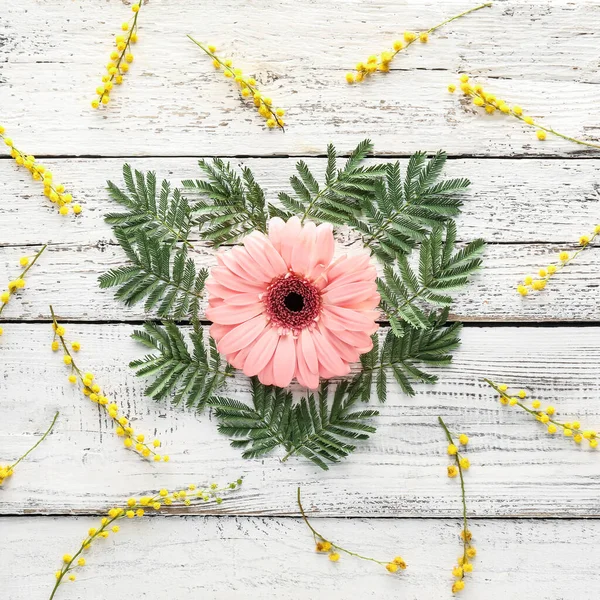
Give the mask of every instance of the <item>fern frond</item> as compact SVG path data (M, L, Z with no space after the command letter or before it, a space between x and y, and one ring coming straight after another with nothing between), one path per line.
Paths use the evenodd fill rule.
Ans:
M189 408L193 407L201 409L214 398L218 390L222 388L227 378L233 375L233 368L224 361L217 351L214 340L209 337L208 348L204 341L202 327L194 320L193 330L189 335L192 347L188 347L181 329L174 322L164 322L162 326L150 322L144 323L144 330L136 330L132 335L133 339L157 352L144 357L129 364L139 377L152 377L153 381L145 390L146 395L158 401L170 396L173 404L177 405L182 404Z
M360 399L360 389L346 381L337 386L330 406L327 383L322 384L317 398L311 393L294 406L291 392L263 385L254 377L252 383L252 406L228 398L216 397L210 403L215 409L215 415L220 422L218 428L220 432L233 438L232 446L245 449L243 458L257 458L281 445L286 451L285 461L290 455L302 455L324 469L328 469L328 462L336 462L350 454L356 447L347 440L366 440L375 429L367 420L379 414L376 410L353 411L354 404Z
M177 319L198 316L199 306L208 272L205 268L197 271L194 261L187 256L187 246L177 247L171 242L159 242L152 238L144 229L130 230L126 231L117 227L114 232L118 242L125 252L130 264L110 270L99 277L100 288L119 287L114 295L130 307L145 298L144 309L148 311L155 309L159 317Z
M349 215L348 222L361 234L364 244L384 263L400 254L408 254L418 243L423 241L431 228L446 221L459 213L461 201L457 194L465 190L471 183L466 179L438 180L446 160L446 154L440 151L428 161L425 152L416 152L409 160L404 178L402 178L399 161L385 166L385 177L377 181L371 194L364 194L359 201L361 213Z
M418 304L447 307L453 302L450 293L467 285L470 277L481 267L481 255L485 247L485 242L481 239L474 240L460 250L455 251L456 227L452 220L445 224L434 227L420 245L418 276L409 264L408 258L404 255L399 255L394 266L388 263L384 267L383 278L378 279L378 288L381 298L380 307L387 317L394 333L398 336L403 335L405 329L402 325L403 321L418 329L429 328L429 318Z
M185 189L203 197L194 204L191 209L194 223L200 225L202 237L217 246L232 243L254 230L266 233L270 207L266 202L264 192L255 180L250 168L243 168L241 177L227 162L217 158L210 163L204 160L199 161L200 168L204 173L207 179L185 180L181 183Z
M403 391L410 396L416 394L413 386L415 382L433 383L437 382L437 376L429 374L422 369L422 365L440 366L449 364L452 360L451 351L458 347L461 324L457 323L446 326L449 311L447 307L438 313L434 311L427 315L427 327L422 329L415 328L407 322L399 322L398 327L402 330L400 335L389 329L380 348L375 344L373 349L361 358L363 369L353 380L353 385L358 389L370 386L375 379L377 396L380 402L385 402L387 395L387 375L391 372Z
M164 180L158 193L156 185L156 176L154 172L143 173L137 170L133 171L126 163L123 167L123 176L127 190L122 190L112 182L108 181L108 191L111 199L126 208L126 212L110 213L105 216L106 222L120 229L130 237L137 231L142 230L153 240L170 243L181 242L191 247L188 239L191 226L191 211L186 199L181 196L179 190L171 191L169 182Z
M359 218L361 199L373 193L376 182L385 172L385 165L375 165L368 167L360 166L373 147L370 140L364 140L356 147L347 160L343 168L338 169L336 151L333 145L329 145L327 151L327 164L324 185L320 185L308 166L303 160L296 164L297 175L291 177L290 182L294 195L282 191L279 195L279 199L285 210L300 217L302 221L309 219L317 221L324 221L339 225L347 224L349 217Z

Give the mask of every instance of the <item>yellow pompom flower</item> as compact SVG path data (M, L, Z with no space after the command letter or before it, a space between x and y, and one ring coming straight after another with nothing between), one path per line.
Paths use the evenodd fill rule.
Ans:
M450 22L486 7L491 6L490 2L465 11L447 19L425 31L418 33L406 30L403 34L403 41L398 39L393 41L391 50L383 51L379 56L375 55L368 56L366 66L362 61L356 65L357 74L351 80L348 73L346 76L346 81L351 84L365 80L363 76L379 72L389 72L389 66L391 61L400 52L409 48L417 39L422 43L427 43L429 39L429 35ZM450 93L455 90L448 87Z
M245 77L241 69L233 67L232 59L222 59L215 54L216 48L211 44L205 45L195 40L191 35L186 36L207 54L211 58L212 62L216 69L223 68L223 75L227 78L232 79L239 88L242 98L251 98L259 114L265 119L267 127L271 129L277 127L284 131L284 122L281 116L285 113L278 114L278 111L283 109L273 109L271 99L267 97L263 97L256 85L255 79L251 77Z
M129 70L129 63L133 62L133 55L131 52L131 44L136 43L138 38L137 33L139 12L143 2L138 4L134 4L132 8L134 15L131 21L122 23L121 28L123 32L127 32L127 35L117 35L114 42L117 49L111 52L110 57L111 61L106 65L107 73L101 77L104 84L95 89L98 98L93 99L91 103L92 107L96 109L102 105L106 106L110 101L109 93L112 88L114 83L121 84L123 79L123 75Z

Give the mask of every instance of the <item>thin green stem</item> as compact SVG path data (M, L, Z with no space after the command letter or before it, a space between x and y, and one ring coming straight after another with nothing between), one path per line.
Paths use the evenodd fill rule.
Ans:
M487 7L491 7L493 2L489 2L475 7L467 10L444 21L426 31L427 33L431 33L445 25L455 20L465 16L471 13Z
M272 108L271 105L266 103L258 89L258 88L244 80L243 85L251 92L253 97L258 95L260 99L260 104L265 107L274 119L280 129L285 132L285 129L280 118ZM201 43L196 40L189 34L186 34L188 38L199 47L210 57L230 73L233 79L235 80L236 74L234 69L228 65Z
M583 434L583 430L577 428L569 427L565 424L557 421L551 418L548 414L548 419L547 423L551 423L562 428L571 430L575 435L579 434ZM518 401L514 404L533 416L538 420L541 414L547 414L543 411L539 411L534 409L531 409L522 403ZM482 379L499 394L509 402L513 398L501 390L497 384L486 378Z
M463 471L460 461L460 455L458 452L453 456L459 473L461 489L462 507L463 533L462 537L463 541L463 565L467 562L468 558L467 551L469 546L468 537L468 523L467 514L466 495ZM438 420L443 429L450 444L456 445L449 430L441 417L438 415ZM461 580L464 576L464 571L461 578Z
M592 243L599 234L600 236L600 232L594 232L591 236L588 243L582 246L576 251L566 260L557 265L555 265L556 269L553 273L547 272L547 275L545 277L541 277L536 281L548 281L555 275L576 259L584 250L591 246Z
M312 533L314 538L319 538L321 541L329 543L334 548L349 555L368 561L376 563L383 566L387 565L390 561L382 561L372 558L364 556L346 549L330 541L321 534L313 527L308 518L301 502L301 488L297 487L297 501L302 518Z
M432 33L438 29L451 22L462 17L486 7L492 7L492 2L486 3L470 9L452 17L447 19L425 31L424 33L428 34ZM405 50L419 39L419 34L417 34L414 40L409 41L404 45L400 48L392 53L392 57L394 57L400 52Z
M502 114L507 114L516 118L526 124L552 134L566 140L582 145L598 149L600 149L600 145L571 137L556 131L549 127L544 126L532 120L529 123L524 115L515 112L513 108L507 108ZM482 91L475 91L470 85L464 93L468 96L481 99L483 102L477 105L483 108L488 107L494 108L489 112L493 112L499 108L499 104L494 101L489 101Z
M54 586L50 595L49 600L53 600L58 589L62 581L67 573L75 569L77 565L75 563L87 547L116 521L126 518L128 511L146 510L153 507L154 502L161 502L161 506L158 510L168 505L162 503L165 499L157 491L153 496L149 497L147 504L142 504L138 500L134 505L119 509L119 512L113 517L104 517L108 520L103 524L91 535L87 535L76 553L70 557L70 560L64 563L60 570ZM223 487L213 489L212 486L208 489L196 489L187 493L195 495L193 497L187 498L191 503L195 500L199 500L203 497L196 495L200 493L208 494L213 498L217 498L217 493L239 488L241 484L242 477L235 482ZM176 502L180 502L187 506L184 500L172 498Z
M49 427L39 440L24 454L14 463L10 467L11 471L13 469L32 452L43 442L50 433L54 426L59 415L59 412L56 412L52 421Z
M117 73L110 75L109 81L112 83L116 76L121 74L120 70L120 66L126 54L131 48L131 38L134 33L137 33L137 24L138 16L144 4L143 0L138 1L139 9L135 14L134 12L133 22L128 34L125 44L125 48L121 52L117 62L116 61L115 68L117 69ZM100 96L100 104L105 95L110 96L110 90L105 90Z
M45 244L36 254L32 260L21 273L17 279L23 279L27 273L34 265L42 254L47 248L48 244ZM8 303L2 303L0 306L0 315L1 315L5 307ZM12 290L9 288L10 295L14 294L16 290Z
M120 427L123 431L122 435L125 438L129 438L132 443L132 447L140 443L143 448L142 453L146 450L152 455L158 454L146 442L139 442L134 434L130 433L127 429L127 425L122 425L119 420L119 416L113 416L105 403L97 405L101 406L112 421L116 428ZM73 371L76 372L82 386L92 392L86 385L84 382L85 377L81 370L77 366L63 336L59 335L57 332L59 325L52 306L49 306L53 322L56 337L58 337L65 354L71 358L71 362L70 365ZM136 452L140 453L136 448ZM129 420L127 417L127 423Z

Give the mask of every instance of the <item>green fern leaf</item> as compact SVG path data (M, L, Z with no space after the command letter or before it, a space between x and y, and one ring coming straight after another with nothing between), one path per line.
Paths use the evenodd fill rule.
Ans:
M266 202L264 192L256 181L250 169L243 168L241 177L231 166L220 159L215 159L210 163L204 160L199 161L200 168L207 179L185 180L181 184L189 193L200 197L191 209L194 223L200 225L202 237L216 246L233 243L252 231L257 230L265 233L270 215L270 206Z
M469 283L470 277L482 266L481 255L485 247L485 242L481 239L474 240L458 251L455 251L456 227L452 220L445 224L434 227L421 244L419 255L419 268L418 276L409 264L408 257L399 254L394 265L388 264L384 266L383 278L378 279L378 287L381 298L380 307L386 315L392 326L394 332L398 337L404 333L405 329L400 322L405 322L415 328L422 329L429 327L429 318L420 307L418 303L446 307L452 303L451 293L464 287Z
M325 184L321 186L304 161L299 161L296 166L298 175L290 177L290 182L294 195L284 192L279 193L279 200L287 214L297 214L303 221L307 219L329 222L338 225L345 225L351 217L359 218L361 200L373 193L377 181L385 172L385 165L376 165L368 167L360 166L372 149L371 140L364 140L356 147L347 160L343 168L338 169L335 148L330 144L327 150L327 164L325 176Z
M143 229L131 230L116 228L114 232L118 242L125 252L130 264L110 270L99 278L100 288L119 287L114 295L128 306L134 305L145 298L144 307L146 311L156 310L157 315L162 318L181 319L199 315L199 307L208 273L206 269L197 270L193 259L188 257L186 246L177 247L171 242L159 242L154 239Z
M173 322L164 322L162 326L148 322L144 324L144 329L134 331L132 338L157 352L148 355L129 364L139 377L152 377L153 381L145 390L146 395L158 401L170 396L173 405L182 404L189 408L193 407L199 410L212 401L219 389L223 387L227 378L233 375L233 368L222 359L216 350L216 346L211 337L208 343L208 350L204 341L202 327L194 320L193 330L190 334L192 349L188 348L184 335L180 328Z
M153 240L170 243L181 242L187 245L192 246L188 240L191 226L191 211L186 199L181 196L179 189L172 192L168 181L162 181L160 192L157 197L156 176L152 171L144 174L139 171L132 172L131 167L126 163L123 167L123 176L127 190L122 190L112 182L108 181L108 192L112 200L126 208L126 212L110 213L105 216L106 222L118 228L130 237L138 231L142 230Z
M367 439L376 429L366 421L379 414L376 410L353 411L353 407L361 396L361 388L346 381L337 385L330 407L327 383L322 384L317 398L312 394L302 398L294 406L291 392L263 385L254 377L252 383L252 406L228 398L216 397L210 402L215 410L214 414L219 421L218 431L233 438L232 446L244 449L243 458L257 458L280 446L287 452L283 460L293 455L302 455L324 469L328 469L328 463L337 462L355 450L355 446L352 441Z
M459 213L461 202L459 195L471 183L466 179L453 179L437 182L446 160L445 153L439 152L428 160L424 152L416 152L409 160L404 178L402 178L399 161L385 166L385 177L376 182L372 194L364 194L359 201L360 213L349 215L348 222L361 236L365 245L384 263L394 260L397 255L410 253L417 245L425 239L430 229L445 222Z

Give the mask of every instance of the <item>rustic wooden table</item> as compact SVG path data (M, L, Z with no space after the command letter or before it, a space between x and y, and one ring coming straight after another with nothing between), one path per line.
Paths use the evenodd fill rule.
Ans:
M0 597L4 600L47 600L62 553L72 552L105 509L130 495L163 486L246 475L244 487L220 506L184 510L123 525L121 534L93 549L76 583L61 588L61 599L206 597L213 599L412 598L422 600L450 598L451 568L459 552L460 497L457 482L446 478L445 442L435 416L471 436L467 495L479 559L462 595L467 599L591 599L600 596L600 471L598 454L547 433L526 415L500 406L481 379L485 376L532 389L566 416L600 426L600 247L589 249L542 293L522 299L514 290L522 276L547 263L600 221L600 153L553 138L542 143L516 120L482 115L445 89L458 72L469 72L560 131L600 141L600 77L598 66L600 7L597 2L494 2L494 6L453 23L395 59L390 73L354 87L346 85L343 74L359 60L388 46L404 29L423 30L471 6L469 1L331 0L261 2L153 0L144 8L132 72L108 108L95 112L89 106L113 37L130 9L118 0L5 0L0 15L0 119L23 148L45 160L85 209L78 219L60 217L27 174L5 156L0 159L0 271L7 280L21 256L49 244L24 293L5 310L0 350L0 457L5 461L27 449L59 409L62 414L53 434L0 490ZM485 269L458 299L451 318L466 324L452 368L438 369L439 384L420 387L412 399L395 390L381 410L378 433L346 461L325 473L300 459L243 461L209 417L150 401L127 365L145 352L129 336L145 316L141 307L126 309L97 285L97 277L123 258L102 216L113 208L104 189L106 179L119 180L123 161L177 182L198 175L198 157L226 156L237 165L249 165L270 194L286 187L297 156L320 170L328 141L346 153L365 136L373 139L378 156L403 159L414 151L444 149L450 154L447 175L468 177L474 182L458 224L460 239L486 238ZM83 347L78 358L143 429L160 435L173 460L167 464L146 464L122 448L102 414L68 386L60 357L51 353L50 303ZM186 32L216 44L288 110L286 134L265 129L259 116L243 106L231 83L215 75L207 57L185 38ZM391 576L372 564L345 558L335 565L313 552L312 539L298 516L294 491L302 484L306 505L324 533L347 545L378 556L402 554L410 566L401 576ZM211 266L215 257L207 250L197 261ZM247 398L247 384L239 378L239 398Z

